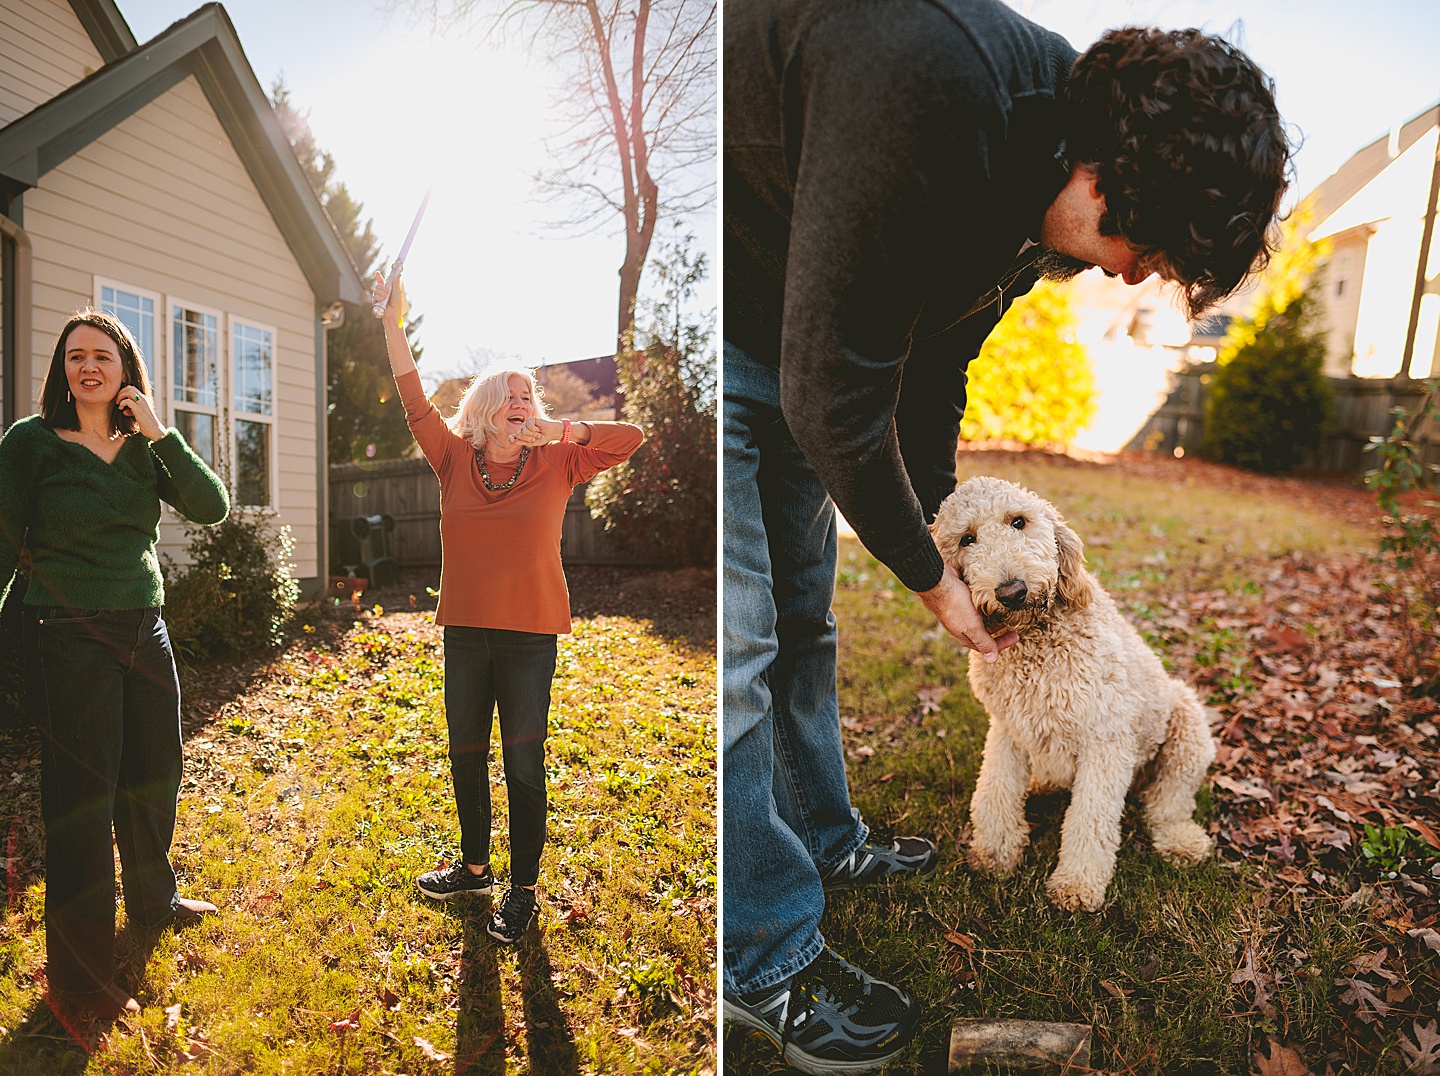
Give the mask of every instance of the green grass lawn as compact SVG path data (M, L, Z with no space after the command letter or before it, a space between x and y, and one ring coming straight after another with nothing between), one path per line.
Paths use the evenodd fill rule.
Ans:
M486 936L490 897L436 904L417 894L415 877L459 853L446 749L440 635L428 612L317 611L280 656L243 672L234 691L189 737L174 856L184 892L214 900L224 913L183 934L145 935L120 927L126 970L144 1012L118 1023L92 1058L68 1038L43 1006L43 885L37 807L7 809L14 888L0 918L0 1070L28 1074L93 1073L707 1073L715 1067L715 662L711 614L678 624L631 615L583 616L560 642L548 744L550 824L541 874L542 927L512 949ZM505 793L496 741L491 772L496 818L493 860L502 885L508 876ZM193 705L215 697L217 679L188 688Z
M1190 870L1168 866L1151 852L1134 807L1127 807L1118 866L1105 908L1097 914L1059 912L1046 901L1043 882L1055 864L1067 795L1031 797L1032 842L1019 872L1003 882L972 873L965 865L969 799L979 768L987 718L965 682L966 657L920 603L852 538L841 542L836 609L840 633L839 691L854 801L870 824L936 839L943 863L933 880L900 882L831 896L821 928L838 953L915 994L923 1008L923 1029L892 1072L945 1072L951 1021L959 1016L1073 1021L1093 1026L1092 1065L1109 1073L1250 1073L1254 1050L1270 1038L1305 1045L1316 1076L1325 1074L1324 1050L1342 1039L1333 984L1372 943L1366 930L1376 909L1339 891L1301 906L1262 882L1257 866L1216 857ZM1298 497L1277 496L1278 484L1216 483L1211 473L1177 466L1135 473L1036 454L961 454L962 477L986 472L1025 484L1055 503L1087 544L1089 565L1145 630L1145 611L1175 592L1211 589L1238 604L1264 605L1264 583L1277 559L1297 552L1312 558L1340 557L1374 546L1374 535L1349 521L1365 514L1349 492L1303 489ZM788 1072L767 1040L727 1029L724 1044L725 1073L732 1075ZM1274 995L1253 1005L1243 974L1247 946L1297 972L1281 976ZM1404 1072L1392 1028L1372 1044L1368 1072ZM1198 799L1201 820L1212 817L1212 791L1206 786ZM1225 626L1206 621L1194 627L1224 639Z

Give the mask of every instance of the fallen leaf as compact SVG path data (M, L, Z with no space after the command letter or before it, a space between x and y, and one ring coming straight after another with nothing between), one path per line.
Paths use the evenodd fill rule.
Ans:
M1311 1076L1310 1070L1297 1052L1285 1046L1273 1038L1268 1038L1269 1057L1257 1050L1253 1059L1255 1076Z
M445 1062L451 1059L449 1055L438 1050L428 1041L420 1037L416 1036L414 1040L415 1045L419 1048L426 1058L438 1062Z
M1252 940L1247 939L1241 966L1231 977L1232 984L1239 985L1248 982L1254 987L1254 1007L1267 1017L1274 1017L1276 1013L1275 1006L1269 1001L1274 985L1273 977L1258 968Z
M963 949L967 952L973 952L975 948L975 942L967 935L954 930L948 931L944 934L945 940Z
M1219 774L1213 779L1216 785L1238 795L1255 800L1266 800L1274 798L1272 793L1258 780L1245 778L1237 779L1224 774Z
M1304 653L1310 649L1310 640L1304 633L1288 627L1270 628L1266 634L1272 652L1281 653Z
M1099 984L1103 989L1113 997L1118 999L1127 998L1130 992L1122 988L1107 980L1102 980Z
M352 1030L358 1030L360 1026L359 1020L360 1012L359 1007L351 1012L348 1017L332 1022L329 1026L331 1030L343 1033Z
M917 690L917 695L920 705L920 712L922 716L937 712L941 709L941 703L948 693L949 689L945 687L922 687Z
M1334 985L1347 987L1339 996L1340 1001L1355 1008L1357 1017L1367 1023L1372 1022L1376 1016L1383 1017L1390 1011L1390 1005L1380 998L1374 985L1357 978L1337 979Z
M1419 1020L1415 1020L1412 1025L1415 1038L1414 1044L1401 1032L1398 1041L1399 1047L1408 1060L1407 1071L1425 1076L1435 1076L1440 1073L1440 1035L1436 1029L1436 1021L1432 1019L1422 1024Z
M1421 939L1430 950L1440 953L1440 933L1430 928L1416 928L1407 931L1408 936Z
M382 987L378 992L378 997L383 1007L389 1011L398 1011L401 1003L401 998L388 988Z
M163 1009L165 1016L165 1030L172 1035L177 1033L180 1015L182 1006L178 1002Z

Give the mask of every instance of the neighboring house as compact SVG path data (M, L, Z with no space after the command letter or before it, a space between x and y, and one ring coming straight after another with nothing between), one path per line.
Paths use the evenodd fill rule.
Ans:
M197 452L229 476L235 510L265 512L293 531L295 571L308 591L320 589L327 575L326 326L344 315L340 302L364 303L364 288L333 225L309 186L221 5L209 3L140 46L112 0L0 0L0 352L0 395L4 426L33 412L58 330L70 314L87 305L112 311L134 331L146 355L161 422L178 428ZM162 524L161 552L182 560L186 540L177 516L166 508Z
M615 419L614 400L617 384L615 361L613 354L586 359L542 365L534 369L536 379L542 387L550 387L549 399L552 413L557 417L602 420ZM448 418L453 415L473 377L467 376L443 380L430 395L430 399L444 417Z
M1321 283L1328 342L1327 372L1335 376L1391 377L1406 371L1400 370L1410 318L1427 205L1436 164L1440 113L1438 104L1392 130L1390 134L1359 150L1311 193L1317 219L1310 238L1330 240L1331 252ZM1430 246L1425 277L1427 281L1409 373L1418 378L1440 373L1440 351L1437 347L1437 327L1440 323L1440 239Z

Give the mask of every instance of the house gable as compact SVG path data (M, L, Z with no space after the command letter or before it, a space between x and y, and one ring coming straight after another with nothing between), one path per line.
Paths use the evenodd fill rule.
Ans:
M366 300L362 283L334 227L311 190L263 92L245 58L232 24L219 4L208 4L146 44L103 68L0 130L0 194L9 200L12 219L21 195L38 184L41 176L189 76L195 77L322 305L340 300L360 304Z
M86 27L66 0L7 0L0 7L0 127L6 126L64 91L104 65L106 59L95 45Z

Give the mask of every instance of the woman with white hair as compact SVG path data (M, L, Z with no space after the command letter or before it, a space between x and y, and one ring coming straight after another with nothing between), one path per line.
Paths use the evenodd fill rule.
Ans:
M461 831L461 860L417 879L420 892L435 900L494 891L489 851L491 810L487 769L493 712L498 707L510 820L510 886L487 929L502 942L515 942L537 917L536 887L547 812L544 747L558 635L571 631L568 592L559 553L565 507L573 487L628 458L642 442L642 430L627 423L551 420L529 370L500 370L475 378L448 425L426 397L402 326L406 304L401 282L392 290L377 272L373 299L381 305L389 357L411 431L441 483L442 572L436 623L444 627L445 701L451 770Z

